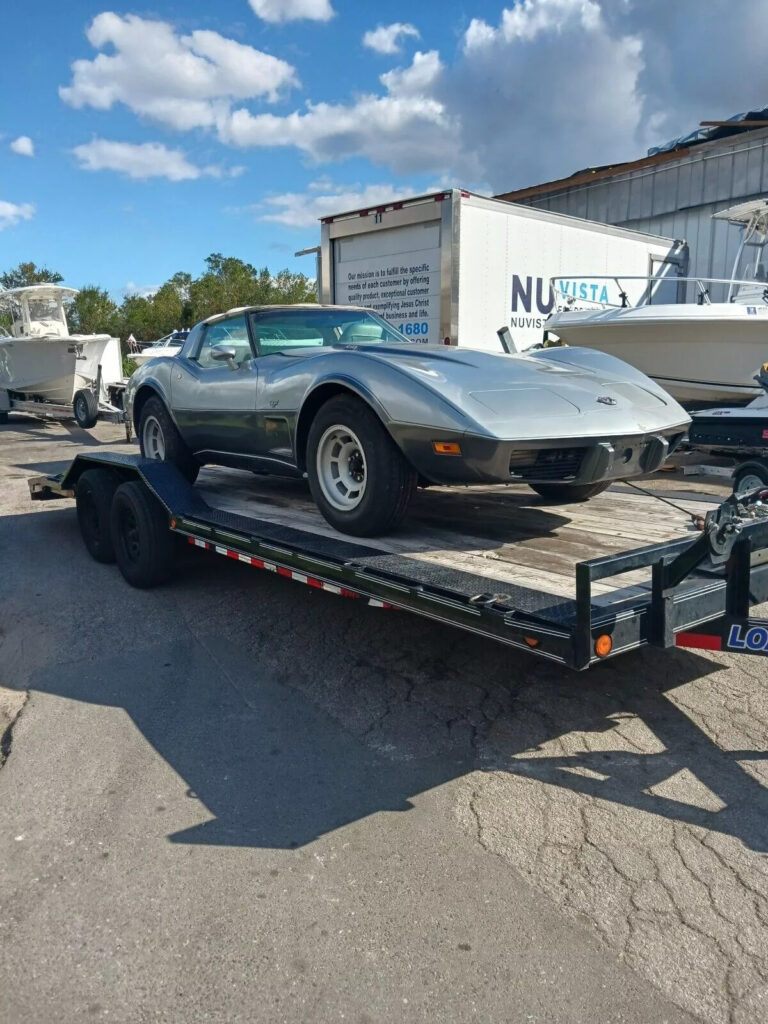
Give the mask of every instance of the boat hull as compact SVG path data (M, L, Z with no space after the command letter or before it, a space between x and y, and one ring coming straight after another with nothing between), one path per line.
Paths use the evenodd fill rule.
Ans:
M654 379L677 400L689 406L700 404L747 403L762 392L754 380L755 372L768 358L768 316L750 315L743 307L731 306L726 317L707 316L707 307L694 307L705 312L701 315L678 320L654 316L652 307L625 311L621 310L599 315L574 313L555 314L546 325L566 343L603 351L624 360Z
M46 401L67 404L71 403L77 390L91 385L95 379L103 354L110 340L109 335L0 339L0 388Z

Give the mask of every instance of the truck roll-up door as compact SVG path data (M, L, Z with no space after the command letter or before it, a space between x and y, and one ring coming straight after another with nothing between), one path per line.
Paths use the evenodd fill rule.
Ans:
M441 223L433 221L333 239L333 301L338 304L358 305L373 308L413 341L432 344L440 344L440 307Z

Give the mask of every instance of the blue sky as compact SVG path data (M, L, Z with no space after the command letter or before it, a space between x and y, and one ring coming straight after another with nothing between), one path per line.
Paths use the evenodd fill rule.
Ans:
M648 146L694 128L702 118L720 118L768 102L763 43L768 25L765 0L677 0L546 0L391 3L385 7L344 0L234 0L109 7L99 0L42 1L34 5L12 4L4 16L4 47L0 117L0 270L27 259L59 269L69 285L102 284L119 299L127 287L156 287L178 269L199 273L205 256L215 250L278 270L285 266L312 273L312 262L293 259L293 251L318 242L318 215L451 184L496 192L561 176L585 166L640 156Z

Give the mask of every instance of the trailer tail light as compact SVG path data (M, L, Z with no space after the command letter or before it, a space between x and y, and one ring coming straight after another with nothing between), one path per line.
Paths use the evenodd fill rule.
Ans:
M595 642L594 649L597 656L601 658L607 657L610 653L612 649L612 639L608 634L600 635Z
M446 455L461 456L461 449L459 444L455 442L451 442L433 441L433 449L436 454L441 455Z

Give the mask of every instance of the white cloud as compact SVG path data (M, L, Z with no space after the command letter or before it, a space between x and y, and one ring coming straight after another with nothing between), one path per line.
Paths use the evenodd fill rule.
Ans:
M332 18L335 13L328 0L249 0L250 5L256 15L265 21L276 23L303 19L308 20L326 21Z
M349 185L337 185L325 179L310 183L307 193L285 193L267 197L261 203L249 208L256 213L259 220L278 223L290 227L300 228L316 226L319 219L330 215L393 202L413 194L413 189L408 185L395 186L391 184Z
M34 205L29 203L16 204L8 201L0 200L0 230L5 228L14 226L21 221L30 219L34 216L36 209Z
M15 153L19 155L30 157L34 157L34 144L32 139L28 136L21 135L10 143L10 149Z
M316 94L286 113L264 112L253 101L270 101L296 83L296 71L287 63L208 31L179 36L167 23L100 14L88 31L96 48L115 47L91 60L74 63L72 84L61 92L67 102L107 109L118 102L177 129L207 128L223 143L239 147L290 147L317 164L361 157L396 174L441 176L476 189L481 182L498 192L570 174L578 169L640 156L648 146L695 128L700 119L719 118L766 103L768 80L764 59L765 0L676 0L511 0L494 23L474 17L447 60L435 50L415 53L411 62L381 74L377 89L331 102ZM260 16L274 20L331 10L328 0L251 0ZM411 33L376 36L383 47L396 46ZM404 26L399 22L365 34L369 38Z
M72 150L82 169L90 171L110 170L119 172L133 179L142 180L155 177L164 177L171 181L194 180L204 176L217 178L237 176L244 170L240 166L227 171L217 165L200 167L192 163L180 149L170 149L161 143L148 143L136 144L95 139L89 143L79 145Z
M404 38L409 37L419 38L419 31L412 25L408 23L397 22L386 26L380 25L374 30L367 31L363 37L363 45L381 54L393 55L401 50L401 43Z
M416 54L410 67L389 72L379 77L385 90L383 94L365 94L349 104L308 103L306 109L281 116L265 113L254 115L245 108L236 109L218 128L221 141L244 147L267 147L290 146L297 148L318 162L339 160L352 156L364 156L376 163L385 164L407 174L412 169L442 171L455 150L454 133L458 127L443 104L433 93L442 70L437 51Z
M199 30L181 37L169 23L104 12L95 17L85 34L95 49L114 48L113 53L100 53L92 60L76 60L72 66L72 84L59 89L60 98L72 106L108 110L118 103L124 104L136 113L180 130L214 127L228 112L233 101L251 99L277 100L282 90L298 84L295 69L289 64L273 56L208 30Z

